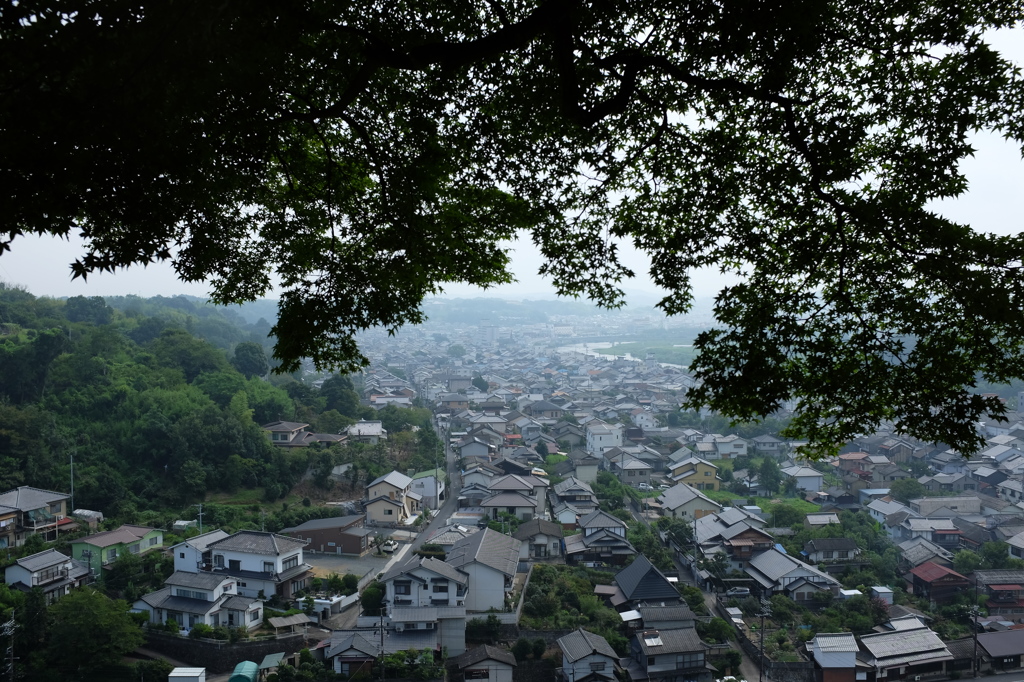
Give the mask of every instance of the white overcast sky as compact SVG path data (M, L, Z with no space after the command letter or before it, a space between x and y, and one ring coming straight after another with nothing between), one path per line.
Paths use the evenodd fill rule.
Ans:
M0 280L25 286L35 295L56 297L80 295L112 296L133 294L143 296L186 294L205 297L209 289L202 283L189 284L178 280L170 265L165 263L144 267L138 266L112 274L102 273L91 275L88 281L71 280L69 264L82 254L81 241L32 236L15 239L10 252L0 255ZM947 217L974 226L978 231L1008 234L1019 232L1024 198L1024 167L1020 149L995 136L980 136L973 141L978 153L963 164L970 183L969 192L957 200L945 202L937 206ZM534 246L526 238L513 244L514 271L519 283L486 290L466 285L450 285L446 291L447 295L460 297L495 296L510 298L554 298L554 288L536 273L543 260ZM646 273L649 265L645 257L628 245L621 245L623 260L639 275L636 279L623 285L629 291L658 292ZM994 47L1020 64L1024 64L1024 29L995 33L989 38ZM702 272L693 277L697 297L713 296L726 280L715 272Z

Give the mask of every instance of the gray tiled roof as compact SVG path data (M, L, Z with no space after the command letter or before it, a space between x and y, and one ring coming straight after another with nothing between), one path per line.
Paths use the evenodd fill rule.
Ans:
M372 631L359 632L355 631L334 631L331 636L330 645L326 655L329 659L346 651L354 650L366 656L375 658L380 655L380 648L379 641Z
M643 554L636 556L633 561L615 576L615 581L629 601L646 600L664 600L679 599L679 592L665 577Z
M422 568L461 584L466 584L468 579L467 575L453 566L432 557L423 557L416 555L409 555L405 560L393 566L380 578L380 582L386 582L418 568Z
M313 519L294 527L282 529L281 533L294 532L300 532L310 530L316 530L340 528L345 528L355 524L363 520L365 515L348 515L350 516L333 517L318 519Z
M682 628L684 629L661 630L656 632L661 644L648 644L648 639L654 639L644 636L652 631L639 631L636 635L641 649L646 656L677 653L705 651L706 647L700 639L694 628Z
M277 556L292 551L300 549L306 545L305 541L272 533L249 530L243 530L235 533L223 539L210 543L209 547L221 550L229 550L262 555Z
M450 667L454 666L457 670L462 670L471 665L474 665L485 660L494 660L515 667L517 664L515 657L510 651L489 645L485 644L467 651L460 655L455 657L449 658L447 664Z
M213 590L226 580L232 577L219 573L201 572L175 571L170 577L166 579L165 584L171 586L195 589Z
M580 528L588 529L593 528L625 528L626 524L615 517L601 510L596 510L582 517L579 521Z
M693 611L687 605L682 604L674 606L643 606L636 608L640 612L645 625L668 621L693 621L696 617Z
M240 611L245 611L249 609L253 602L259 601L253 598L239 595L229 597L222 602L220 606L221 609Z
M382 482L386 482L391 485L401 490L408 488L412 481L412 479L404 474L394 471L379 477L367 485L366 488L369 488Z
M182 544L186 544L200 551L204 551L211 544L230 536L225 530L216 529L187 539L182 543L173 546L172 550Z
M818 538L809 540L805 546L805 551L811 552L822 551L833 551L854 550L858 548L857 542L852 539L843 537L844 538Z
M38 509L61 500L70 498L69 494L52 491L26 486L20 487L0 494L0 505L11 507L24 511Z
M564 533L562 526L556 523L535 518L530 521L521 524L513 535L514 538L523 541L528 540L539 534L543 534L552 537L563 537Z
M68 562L71 558L53 549L49 549L17 560L17 564L22 567L31 572L38 571L51 566Z
M565 659L572 662L594 653L602 654L618 662L618 656L609 644L605 638L581 628L558 639L557 643L561 650Z
M485 527L482 531L455 542L447 557L447 563L456 567L460 567L476 562L490 567L506 575L515 576L518 563L521 541Z

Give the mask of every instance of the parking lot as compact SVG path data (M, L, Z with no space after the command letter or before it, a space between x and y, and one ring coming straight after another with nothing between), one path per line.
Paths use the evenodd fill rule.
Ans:
M375 574L381 571L390 559L392 555L377 556L371 553L361 557L343 556L331 554L312 553L307 551L303 554L305 562L312 566L317 577L329 577L333 572L339 575L354 574L361 578L369 573Z

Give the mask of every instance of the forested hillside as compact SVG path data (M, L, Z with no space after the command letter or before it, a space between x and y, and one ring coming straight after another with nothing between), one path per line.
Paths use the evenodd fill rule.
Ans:
M128 521L143 509L179 509L215 491L259 490L250 499L269 502L283 497L310 470L312 482L325 486L331 464L363 458L362 475L389 464L395 453L356 452L353 448L330 451L318 447L287 450L273 447L258 425L279 419L304 421L323 432L335 432L362 416L375 416L373 409L362 406L349 378L334 377L318 392L288 376L267 378L268 323L263 319L252 325L237 313L184 298L72 298L66 301L35 297L26 291L0 283L0 491L23 485L69 491L71 457L75 464L75 506L96 509ZM397 432L410 423L430 419L423 411L390 409L381 415ZM396 439L390 448L405 447L405 456L433 447L431 430L426 435Z

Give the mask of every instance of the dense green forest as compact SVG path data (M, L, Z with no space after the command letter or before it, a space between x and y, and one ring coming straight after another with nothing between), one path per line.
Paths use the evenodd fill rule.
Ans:
M429 426L429 411L392 408L379 412L362 405L350 377L333 377L318 391L289 376L268 374L269 323L260 318L255 324L229 309L186 298L72 298L65 300L35 297L27 291L0 283L0 491L23 485L70 491L71 462L74 458L76 507L101 510L107 515L131 522L141 510L182 508L215 492L255 491L245 499L263 503L281 499L305 477L314 485L328 489L331 465L353 460L364 477L398 464L429 467L436 438L429 427L413 435L412 426ZM335 433L360 418L380 418L397 433L386 448L300 448L289 450L273 447L259 425L278 419L308 422L314 431Z

